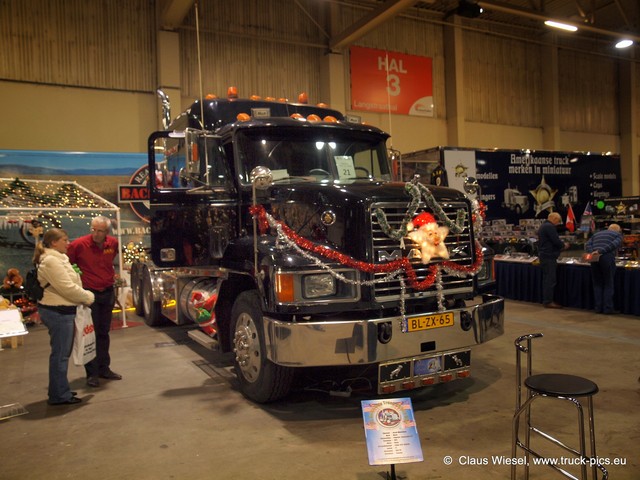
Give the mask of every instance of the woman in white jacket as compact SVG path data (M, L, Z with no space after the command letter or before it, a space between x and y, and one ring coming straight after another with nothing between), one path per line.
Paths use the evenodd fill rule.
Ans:
M73 343L76 308L79 304L89 305L94 302L94 293L83 289L79 273L75 271L66 254L69 238L64 230L57 228L51 228L44 233L42 240L36 247L33 262L38 265L38 281L44 288L44 295L38 303L38 310L42 321L49 330L51 350L49 361L49 372L48 401L49 405L76 404L82 402L70 388L67 376L69 359Z

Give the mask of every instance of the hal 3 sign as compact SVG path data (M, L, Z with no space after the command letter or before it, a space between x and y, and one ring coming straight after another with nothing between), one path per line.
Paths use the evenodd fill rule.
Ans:
M351 86L351 109L356 110L433 117L432 58L361 47L350 47Z

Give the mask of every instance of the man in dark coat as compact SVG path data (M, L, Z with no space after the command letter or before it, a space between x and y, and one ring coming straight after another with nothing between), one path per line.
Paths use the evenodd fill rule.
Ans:
M541 226L538 231L538 255L542 272L542 303L545 308L561 308L563 307L554 301L554 293L557 280L556 279L557 261L563 249L567 249L569 245L561 241L556 226L562 223L562 219L559 213L553 212L548 215L547 219Z

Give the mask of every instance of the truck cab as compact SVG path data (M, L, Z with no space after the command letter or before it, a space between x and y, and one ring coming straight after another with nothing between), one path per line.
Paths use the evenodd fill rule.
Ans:
M389 135L375 127L346 121L341 112L322 106L271 100L227 98L197 101L163 130L149 137L149 195L151 210L151 261L136 263L131 270L135 306L151 326L168 319L176 323L195 323L218 342L221 351L233 351L235 368L243 395L257 402L275 401L289 393L295 372L306 367L372 365L378 370L377 391L382 395L468 376L470 367L470 347L503 334L503 299L486 294L477 302L474 277L482 265L482 250L474 236L479 216L463 192L441 187L426 188L418 182L393 182L386 144ZM418 226L418 218L430 218Z

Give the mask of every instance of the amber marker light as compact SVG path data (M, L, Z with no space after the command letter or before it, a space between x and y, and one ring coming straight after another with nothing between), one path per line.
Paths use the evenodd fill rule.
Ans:
M243 122L249 121L252 118L247 113L241 112L236 117L238 121Z
M325 116L323 120L324 122L333 123L337 123L338 121L336 117L332 116Z
M309 103L308 102L308 97L307 93L303 92L299 94L298 99L298 103L305 104Z
M290 117L299 120L304 120L304 118L301 114L297 113L294 113L290 115Z
M214 100L218 98L217 95L209 93L205 97L206 100Z
M250 100L256 101L261 100L261 97L258 95L251 95L250 98Z
M313 122L320 122L321 120L321 119L318 115L314 114L310 114L307 118L308 121Z
M233 86L229 86L227 92L227 97L230 99L234 99L238 98L238 91L237 87Z
M294 301L294 279L292 274L276 273L275 285L276 295L279 302L284 303L290 303Z

